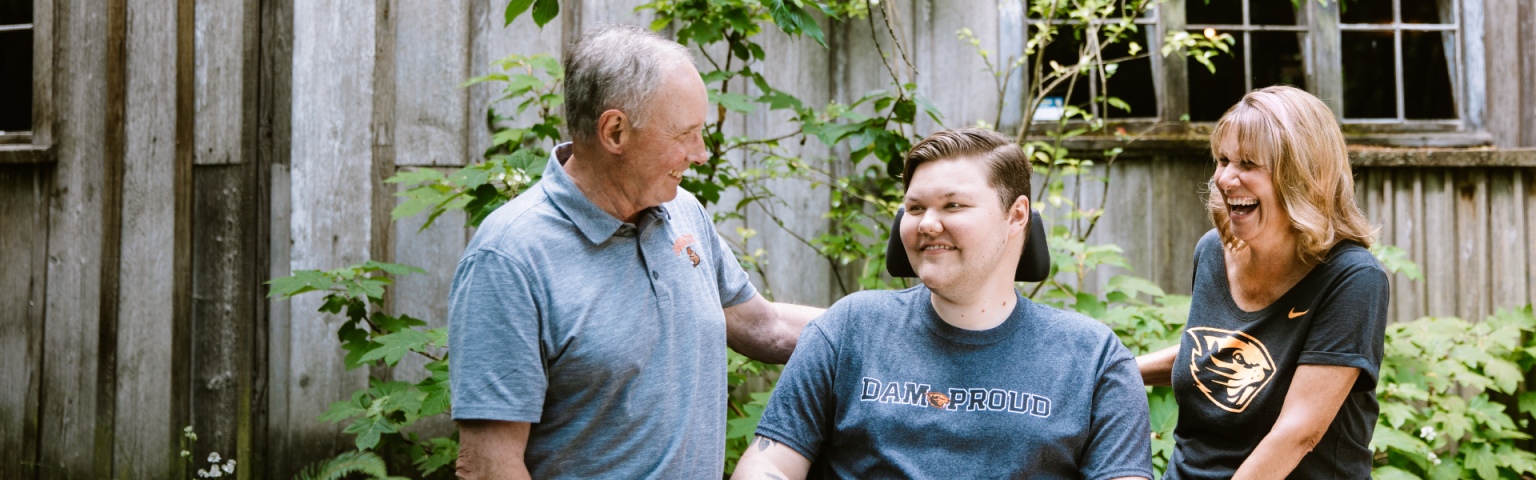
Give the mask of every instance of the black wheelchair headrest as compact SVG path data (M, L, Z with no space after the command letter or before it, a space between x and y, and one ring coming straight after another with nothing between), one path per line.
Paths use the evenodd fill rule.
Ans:
M1015 274L1015 281L1036 282L1045 280L1049 274L1050 260L1046 234L1043 222L1038 211L1031 209L1029 232ZM886 257L887 271L894 277L917 277L900 237L900 226L904 213L904 209L899 209L892 224Z

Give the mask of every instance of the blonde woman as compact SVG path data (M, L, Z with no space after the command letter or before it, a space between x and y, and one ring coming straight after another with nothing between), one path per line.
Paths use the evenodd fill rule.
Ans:
M1208 211L1216 227L1198 242L1190 317L1179 345L1137 358L1146 385L1172 385L1180 408L1175 434L1176 446L1164 479L1238 478L1369 478L1372 460L1369 444L1378 414L1375 387L1382 356L1389 291L1386 273L1368 250L1374 233L1354 202L1354 189L1342 134L1334 116L1322 102L1305 91L1282 85L1250 92L1219 120L1210 140L1217 166L1209 184Z

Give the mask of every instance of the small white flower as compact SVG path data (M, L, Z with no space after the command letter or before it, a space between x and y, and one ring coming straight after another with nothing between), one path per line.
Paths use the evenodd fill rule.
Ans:
M221 467L225 473L232 474L235 470L235 461L231 458L226 464Z
M191 456L191 452L186 450L182 450L181 452L180 450L180 456L185 458Z
M1431 452L1428 455L1428 459L1435 465L1440 465L1441 461L1435 453Z
M1420 437L1428 441L1433 441L1437 435L1436 430L1431 426L1425 426L1420 429L1419 434Z
M189 433L187 434L193 433L193 428L190 426L188 426L183 429L184 433Z
M211 452L209 456L207 461L210 463L216 463L220 462L221 458L217 452Z
M223 476L219 469L216 466L209 469L209 478L217 478Z
M196 472L200 478L204 478L208 477L208 474L206 470L200 469Z

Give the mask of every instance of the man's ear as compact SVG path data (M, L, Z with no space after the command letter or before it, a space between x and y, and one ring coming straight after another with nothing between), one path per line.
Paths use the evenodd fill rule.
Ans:
M602 113L597 122L597 136L598 142L605 151L613 155L622 154L625 143L629 138L631 128L630 123L631 119L622 111L615 109L609 109Z
M1017 197L1007 212L1010 234L1017 233L1026 235L1030 227L1029 223L1031 218L1031 205L1028 196L1021 195Z

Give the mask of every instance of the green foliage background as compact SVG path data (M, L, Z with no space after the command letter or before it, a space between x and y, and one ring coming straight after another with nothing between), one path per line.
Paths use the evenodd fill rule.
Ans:
M791 93L775 88L759 73L769 56L755 38L769 28L825 44L820 17L834 27L862 20L878 33L871 10L891 6L864 0L658 0L639 7L657 14L653 29L671 29L679 42L697 49L706 61L700 69L717 113L704 132L709 161L694 168L681 185L715 210L716 222L741 218L753 207L816 251L838 272L848 266L858 277L838 280L846 290L905 287L911 282L882 275L889 223L899 205L902 156L920 137L913 125L922 114L943 126L943 114L914 93L918 90L899 66L905 54L897 38L876 38L896 47L894 52L881 51L890 85L846 104L809 105ZM1043 283L1018 285L1033 300L1082 313L1107 323L1136 355L1176 344L1187 316L1190 298L1171 294L1133 273L1118 246L1087 241L1106 205L1079 205L1063 194L1069 182L1108 182L1107 168L1139 135L1115 129L1120 146L1099 152L1073 152L1064 147L1065 140L1082 135L1107 135L1112 114L1129 112L1126 103L1104 92L1119 63L1151 55L1131 39L1139 26L1129 20L1151 4L1141 1L1095 0L1033 0L1026 3L1032 21L1024 57L994 58L966 28L957 32L957 47L973 49L986 63L1000 95L1025 95L1027 119L1047 96L1097 81L1101 95L1085 105L1067 105L1059 122L1027 122L1015 135L1045 180L1033 203L1048 213L1053 277ZM1528 306L1473 323L1451 318L1430 318L1391 326L1378 395L1383 410L1372 447L1377 453L1376 476L1387 478L1514 478L1536 472L1536 457L1520 447L1536 398L1525 390L1523 373L1536 364L1535 321ZM346 318L337 331L348 367L393 367L408 354L427 360L420 382L371 380L368 387L336 402L320 420L346 424L358 448L306 469L301 478L340 478L352 473L387 479L390 471L415 470L414 477L450 478L457 451L457 435L424 438L410 428L421 419L449 411L446 332L407 315L386 315L383 300L392 277L422 272L413 267L371 261L330 271L303 271L271 282L271 296L325 294L321 311ZM494 134L483 161L446 175L430 168L405 171L385 181L408 186L392 218L428 215L424 229L443 213L463 211L471 226L539 180L551 147L560 141L561 67L551 55L512 56L493 62L494 71L464 83L497 85L503 94L487 106L486 125ZM779 369L729 352L728 472L753 435ZM784 179L802 181L806 188L830 190L829 233L802 236L773 213L779 201L764 182ZM1171 453L1178 408L1168 387L1148 388L1155 468L1161 473ZM724 120L762 108L786 112L793 130L775 138L728 136ZM1234 40L1226 34L1208 37L1173 31L1164 42L1163 55L1186 55L1213 69L1210 57L1226 53ZM512 0L505 11L508 25L526 13L541 27L559 14L558 0ZM1043 48L1063 34L1082 40L1078 65L1044 62ZM744 268L760 273L771 252L747 250L745 241L757 232L742 228L733 247ZM1414 277L1418 270L1400 249L1385 247L1373 250L1388 269ZM805 157L792 147L810 141L843 148L848 158ZM1084 288L1086 272L1116 272L1102 287ZM1010 76L1029 71L1025 93L1006 91ZM1126 43L1130 56L1104 59L1103 46ZM727 160L742 153L756 160L749 169ZM728 191L741 199L733 205L718 204ZM858 167L838 176L835 161Z

